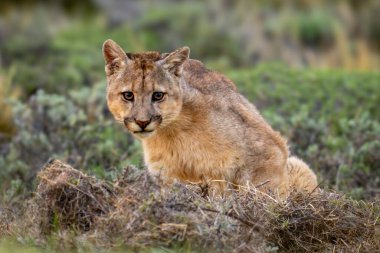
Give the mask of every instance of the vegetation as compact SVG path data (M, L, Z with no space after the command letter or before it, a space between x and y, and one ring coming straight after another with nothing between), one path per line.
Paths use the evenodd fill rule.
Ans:
M25 240L32 240L61 251L120 247L126 250L137 251L151 247L163 247L184 252L198 252L206 248L212 252L230 252L237 249L241 252L271 252L275 251L306 252L317 251L324 252L334 250L348 252L366 251L373 252L380 250L378 219L380 212L380 205L354 201L337 194L317 190L313 195L294 193L283 203L253 187L242 187L239 191L231 190L226 196L213 196L196 186L179 184L172 186L170 190L157 184L146 171L129 166L113 185L88 176L57 160L50 160L38 175L39 181L35 197L30 200L22 216L0 220L3 229L2 233L9 236L17 235Z
M306 160L318 174L323 187L339 190L358 199L373 199L377 195L380 184L379 165L379 155L376 151L380 145L380 124L377 120L380 116L376 106L380 103L379 88L380 73L349 73L338 71L290 70L282 65L270 64L257 66L254 70L237 70L227 73L236 83L242 92L250 98L259 108L266 119L288 139L293 153ZM67 95L50 94L40 90L25 103L17 102L13 104L15 123L18 130L12 141L4 146L0 164L2 168L0 184L7 199L11 199L26 187L29 190L34 189L32 183L36 173L48 159L53 157L62 159L80 168L87 168L88 172L103 178L115 178L117 173L125 166L131 163L141 167L141 151L139 143L131 138L112 118L107 110L104 93L104 82L99 82L93 86L70 90Z
M380 73L349 73L335 70L331 71L320 71L290 70L280 65L260 65L254 70L235 71L230 73L230 77L237 83L241 90L245 94L260 108L263 115L271 124L288 138L292 152L306 160L319 175L321 185L328 188L332 187L356 198L374 199L378 194L380 157L376 151L380 146L380 113L377 108L380 103L379 88Z
M316 250L321 251L336 249L346 250L344 244L351 245L359 241L359 234L363 234L362 251L378 249L379 245L371 241L379 230L380 158L380 114L379 29L377 16L379 5L377 1L332 4L322 1L297 1L287 6L277 1L270 4L263 1L239 1L232 9L217 0L206 6L200 2L190 4L185 1L177 4L169 0L157 4L142 0L137 7L127 0L123 10L137 10L118 17L117 8L109 9L104 1L85 1L80 4L64 4L15 6L0 2L0 53L0 221L0 252L7 252L21 243L38 247L36 249L20 248L26 252L40 252L42 246L48 251L68 249L82 252L101 249L108 252L100 233L116 235L111 247L130 245L134 247L150 246L154 252L161 252L157 247L184 248L189 252L196 251L197 246L192 240L199 240L202 231L211 235L203 245L237 247L238 237L255 229L249 225L243 225L239 219L254 221L266 228L272 228L267 234L256 231L247 251L256 243L264 251ZM154 195L156 184L146 188L132 209L125 208L115 212L116 206L124 203L118 194L131 188L116 185L123 178L124 168L131 164L143 169L141 145L127 134L123 127L114 122L106 106L105 95L104 64L101 51L102 42L110 37L129 51L159 50L168 51L187 44L191 49L191 57L201 60L210 68L222 72L236 83L239 90L255 104L269 123L286 137L292 152L306 161L318 175L318 180L325 191L316 196L294 196L284 204L268 202L260 206L252 191L247 192L254 204L240 202L241 198L205 199L200 197L196 188L180 186L172 195ZM115 198L104 202L109 208L106 213L92 210L86 225L77 227L78 216L74 220L50 213L40 217L46 221L39 220L27 230L24 225L36 220L24 214L27 204L40 214L44 204L33 192L41 193L36 177L48 160L56 158L82 171L80 178L96 186L90 190L81 188L85 192L103 192L103 186L115 194ZM140 236L150 242L162 236L158 243L142 244L125 240L129 232L116 225L125 222L126 216L137 210L142 212L139 217L155 224L135 224ZM158 227L160 223L187 224L190 237L182 238L181 226ZM218 212L204 216L198 209L186 216L187 208L215 208ZM83 186L75 173L60 186ZM236 219L225 214L232 202L243 217ZM321 218L316 214L331 212L342 222L335 223ZM249 212L256 209L265 214L250 216ZM200 216L204 218L204 224L192 223ZM352 234L342 228L356 225ZM80 242L82 232L88 243L84 246ZM53 194L50 199L52 206L58 202ZM140 177L135 185L144 188ZM231 237L224 240L217 231ZM93 224L99 230L93 231L88 225ZM102 219L112 215L116 215L113 220ZM201 229L196 234L193 229L199 225ZM158 234L144 234L152 229ZM124 239L116 236L125 233ZM97 177L88 181L89 175ZM373 224L364 229L363 224ZM313 227L315 234L308 234ZM61 245L57 239L65 239ZM339 194L330 194L331 189ZM73 210L80 213L83 208Z

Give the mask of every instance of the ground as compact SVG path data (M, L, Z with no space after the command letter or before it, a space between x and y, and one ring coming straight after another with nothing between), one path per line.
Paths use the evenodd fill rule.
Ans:
M115 13L105 15L105 8L92 13L68 14L57 6L39 5L17 10L17 16L3 15L2 11L12 13L12 8L1 8L0 25L0 146L0 253L12 250L31 252L64 250L76 252L94 251L109 252L119 250L100 245L102 233L126 235L111 242L125 250L128 230L116 225L129 223L124 217L137 209L136 216L151 222L133 224L139 229L141 238L149 237L154 243L146 249L154 252L182 250L195 252L197 245L190 242L204 231L212 230L208 241L200 241L211 246L216 242L224 245L226 237L233 246L246 235L254 235L249 248L257 237L263 250L270 251L308 250L314 245L306 243L310 234L325 243L317 246L317 251L324 251L347 244L361 245L361 251L370 251L379 246L370 240L379 234L380 149L380 73L378 69L378 35L377 0L371 4L357 3L352 8L343 2L338 5L319 2L310 9L300 2L282 10L280 4L261 6L258 1L245 1L255 7L230 9L215 2L211 11L222 11L215 22L208 22L209 9L201 4L173 4L170 0L153 8L142 8L144 15L131 14L134 18L117 20ZM122 181L125 169L132 165L144 174L141 145L113 120L106 107L104 64L100 46L108 38L115 40L127 51L161 50L170 51L187 44L191 49L191 57L203 61L207 66L224 74L235 82L239 90L255 104L269 123L286 137L292 153L306 161L316 173L323 192L314 197L294 195L284 204L272 203L270 199L260 203L255 192L248 191L246 196L253 201L248 203L238 196L234 199L210 200L199 195L199 188L179 186L170 193L155 195L154 184L137 193L142 194L133 207L118 209L115 203L131 187L114 185ZM63 178L58 192L64 189L76 196L79 185L94 176L89 182L97 187L82 192L105 194L104 187L116 195L103 203L110 209L96 209L91 200L84 209L73 209L82 214L84 210L95 212L96 216L58 216L63 213L52 210L46 213L47 222L37 222L32 226L24 226L34 220L24 214L27 206L42 214L48 199L37 199L47 182L37 180L37 175L53 157L75 168L74 177ZM250 223L252 219L269 233L261 233ZM74 221L79 217L90 218L78 228ZM97 220L112 214L115 219L109 223ZM351 40L353 33L360 42L367 41L368 47ZM246 26L250 21L251 13L258 27ZM91 233L90 224L96 224L99 233ZM204 223L196 225L194 217L203 219ZM334 24L334 29L325 30L326 24ZM53 194L50 203L57 208L55 199ZM91 236L97 242L86 244ZM79 171L83 174L83 181L77 178ZM355 229L347 230L348 224L355 225ZM139 187L144 181L137 180L135 185ZM42 228L46 229L44 235L39 233ZM127 244L136 246L132 239ZM321 234L332 235L322 239ZM274 12L282 15L266 15ZM188 231L184 239L184 227ZM90 12L94 9L84 6ZM305 244L299 243L300 237Z

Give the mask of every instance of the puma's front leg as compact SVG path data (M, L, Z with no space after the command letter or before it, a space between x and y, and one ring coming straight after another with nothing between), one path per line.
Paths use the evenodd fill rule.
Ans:
M172 179L168 178L167 174L166 176L165 170L163 166L160 162L153 162L151 163L147 163L146 165L149 173L153 179L161 184L168 186L173 183Z

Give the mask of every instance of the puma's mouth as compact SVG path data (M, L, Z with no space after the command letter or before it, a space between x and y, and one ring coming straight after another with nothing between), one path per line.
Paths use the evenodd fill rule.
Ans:
M126 121L124 121L124 125L125 127L129 132L137 137L146 137L151 135L156 131L159 124L158 122L151 122L148 124L144 126L140 126L134 122Z
M155 130L141 130L139 131L134 131L133 133L137 134L150 133L154 131Z
M148 137L153 134L154 130L143 130L139 131L134 131L133 133L136 137L143 138Z

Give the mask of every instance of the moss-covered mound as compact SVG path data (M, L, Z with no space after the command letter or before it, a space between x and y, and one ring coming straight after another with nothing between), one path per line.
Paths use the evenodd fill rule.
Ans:
M293 194L283 203L253 188L229 193L225 196L204 196L200 187L178 184L171 187L161 187L144 171L129 167L125 168L124 175L112 184L88 176L66 164L54 159L46 164L38 176L39 182L35 196L29 200L22 215L10 217L5 210L1 212L0 218L1 236L15 235L25 241L31 239L43 246L49 245L49 240L52 236L57 239L55 247L72 248L110 248L119 247L138 250L148 247L159 248L175 248L188 251L206 249L215 252L263 252L267 251L304 252L324 252L334 250L348 252L366 251L373 252L380 250L379 204L353 201L335 193L320 191L310 195Z

